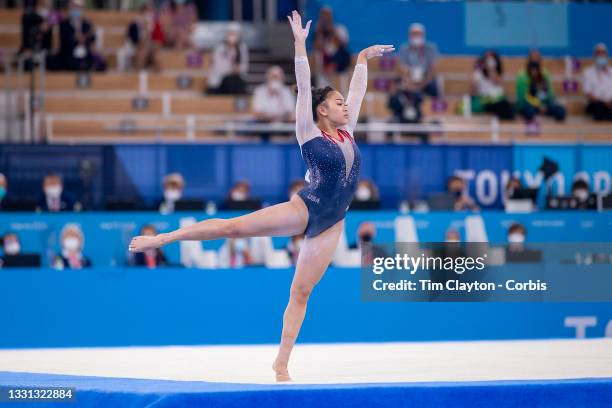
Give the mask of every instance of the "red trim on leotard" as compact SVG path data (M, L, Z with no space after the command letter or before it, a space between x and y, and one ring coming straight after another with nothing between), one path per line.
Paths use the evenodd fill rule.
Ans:
M340 142L343 143L345 138L349 139L351 142L354 139L350 136L349 132L343 129L337 129L337 133L340 137ZM323 130L321 130L323 136L329 139L335 143L339 143L333 137Z

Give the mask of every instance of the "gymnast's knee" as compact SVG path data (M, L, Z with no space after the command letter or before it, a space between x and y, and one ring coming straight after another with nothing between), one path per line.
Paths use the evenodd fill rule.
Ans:
M292 286L290 292L290 296L297 304L304 305L308 302L309 297L313 290L313 286L308 284L298 284Z

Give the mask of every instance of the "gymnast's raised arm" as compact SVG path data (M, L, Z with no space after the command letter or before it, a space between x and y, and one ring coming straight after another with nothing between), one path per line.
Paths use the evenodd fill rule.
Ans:
M304 29L302 23L301 16L294 10L291 16L287 16L293 32L295 48L295 73L298 92L296 104L296 136L299 144L301 145L310 139L316 136L318 132L313 119L312 106L311 75L306 50L305 42L312 22L308 21Z
M352 133L357 123L358 118L361 105L367 89L367 60L371 58L381 56L385 53L394 51L393 45L373 45L361 51L358 56L357 61L350 84L347 99L347 107L349 116L349 120L346 126L347 130Z

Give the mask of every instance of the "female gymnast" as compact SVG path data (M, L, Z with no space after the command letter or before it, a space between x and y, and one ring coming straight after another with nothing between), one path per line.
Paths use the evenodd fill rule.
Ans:
M288 16L295 40L295 70L298 92L296 107L296 134L303 158L307 166L306 186L287 201L238 217L227 219L210 219L167 233L162 233L155 236L137 236L130 242L129 251L136 252L159 247L180 240L211 240L230 237L291 236L304 233L305 239L300 250L290 290L289 301L283 316L283 325L279 350L272 367L276 374L276 381L291 381L288 370L289 357L304 319L308 299L315 285L319 282L330 263L340 235L344 227L344 219L359 180L360 166L360 152L352 136L367 86L367 60L395 50L392 45L375 45L360 51L350 85L346 104L341 93L330 87L311 89L311 77L305 44L310 28L311 20L303 28L301 16L294 10L292 16Z

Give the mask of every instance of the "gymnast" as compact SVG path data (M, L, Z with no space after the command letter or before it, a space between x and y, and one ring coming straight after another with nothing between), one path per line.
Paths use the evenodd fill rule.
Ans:
M295 70L298 92L296 107L296 135L303 159L307 167L306 186L287 201L238 217L228 219L212 218L174 231L153 236L136 236L129 245L130 252L139 252L184 240L213 240L223 238L266 236L291 236L304 233L305 238L299 253L289 295L289 301L283 316L283 326L278 354L272 366L276 376L276 381L291 381L288 370L289 358L305 316L308 299L315 285L319 282L331 261L344 225L344 219L359 180L360 168L360 153L352 135L357 122L361 104L367 88L367 60L394 51L392 45L376 45L366 48L359 53L346 100L341 93L328 86L321 89L311 89L311 77L305 42L309 32L311 20L303 28L301 17L295 10L288 18L293 32L295 48Z

